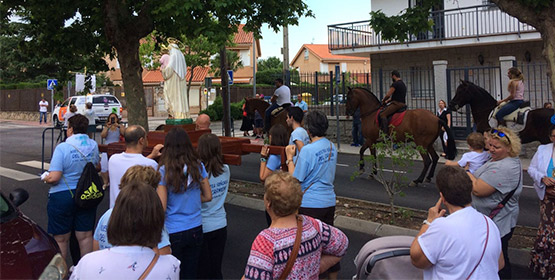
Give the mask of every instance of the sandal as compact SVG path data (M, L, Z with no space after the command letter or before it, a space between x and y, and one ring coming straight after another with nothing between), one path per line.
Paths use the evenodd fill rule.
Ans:
M447 154L443 153L442 152L441 157L446 157L446 155Z

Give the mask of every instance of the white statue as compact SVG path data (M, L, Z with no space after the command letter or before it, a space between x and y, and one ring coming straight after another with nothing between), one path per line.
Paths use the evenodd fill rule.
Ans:
M162 65L161 68L162 75L164 79L164 87L163 91L165 100L165 105L169 115L173 118L178 119L183 119L190 118L188 101L187 96L187 86L185 77L186 77L187 68L185 59L177 44L177 40L170 38L168 40L169 58L165 54L160 60Z

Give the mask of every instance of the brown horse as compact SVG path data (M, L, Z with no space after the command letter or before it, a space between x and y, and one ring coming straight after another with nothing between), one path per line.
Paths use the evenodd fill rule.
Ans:
M265 117L265 111L270 105L269 103L261 99L257 98L245 98L245 107L244 109L247 113L247 117L254 119L255 111L258 111L264 121ZM277 124L281 124L288 129L288 134L292 133L292 129L288 126L286 121L287 117L287 111L283 110L276 116L271 118L271 126Z
M448 135L448 145L447 158L452 159L456 156L456 150L454 136L445 122L441 120L428 110L420 109L407 110L402 123L393 129L396 131L397 141L401 142L405 141L405 133L412 135L415 144L424 148L426 152L421 154L424 163L424 167L419 177L410 184L413 186L423 182L427 172L429 172L425 182L430 182L434 174L439 157L436 152L433 146L434 142L439 135L443 126ZM382 104L373 93L364 88L349 88L347 95L346 111L348 115L352 115L359 107L362 121L362 131L365 141L360 150L360 170L364 171L364 162L363 157L365 149L370 148L372 155L376 156L376 150L373 146L379 135L379 127L376 122L376 115ZM373 167L373 173L376 174L376 164Z
M490 113L497 105L496 100L484 89L471 82L461 80L460 84L457 88L455 95L449 103L449 107L452 111L456 111L465 105L470 104L472 115L476 123L478 132L484 132L491 128L488 121ZM548 136L549 135L550 119L554 113L553 109L548 109L542 108L529 111L527 120L524 129L518 133L523 144L538 141L542 144L546 144L551 142Z

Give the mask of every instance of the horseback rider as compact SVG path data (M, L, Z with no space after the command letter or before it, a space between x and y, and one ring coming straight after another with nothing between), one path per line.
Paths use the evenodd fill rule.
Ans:
M276 91L275 89L274 94L271 99L271 105L266 109L265 114L265 123L264 130L269 131L271 124L271 112L280 106L284 108L291 106L291 94L290 90L288 86L284 85L283 79L277 78L275 81Z
M507 98L497 101L498 106L502 103L508 101L496 114L495 116L498 122L498 126L500 125L507 126L503 118L508 115L517 110L524 101L524 92L523 75L519 69L515 67L513 67L508 70L508 76L510 80L508 86L509 95Z
M388 106L380 112L379 116L380 120L380 129L387 134L389 129L388 126L388 117L392 115L400 109L406 106L406 86L401 79L400 74L397 70L391 71L391 77L393 82L389 90L386 95L382 101L382 104L386 104L389 102Z

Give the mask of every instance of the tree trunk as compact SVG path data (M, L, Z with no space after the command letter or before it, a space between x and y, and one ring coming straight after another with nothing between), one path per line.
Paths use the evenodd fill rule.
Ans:
M128 121L130 125L140 125L144 127L147 132L148 130L148 122L145 97L142 79L142 69L139 57L139 42L138 39L135 43L127 42L129 44L122 48L116 48L118 55L118 60L120 65L126 98L127 103Z
M220 49L220 71L222 91L223 111L223 124L225 136L231 136L230 115L230 99L228 89L228 82L226 64L226 51L225 46Z
M190 107L190 95L189 95L192 82L194 73L194 68L195 70L196 66L190 66L190 77L187 83L187 93L186 91L187 99ZM201 105L200 107L202 107Z

